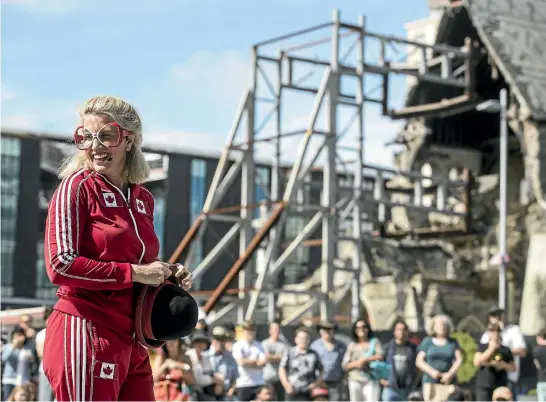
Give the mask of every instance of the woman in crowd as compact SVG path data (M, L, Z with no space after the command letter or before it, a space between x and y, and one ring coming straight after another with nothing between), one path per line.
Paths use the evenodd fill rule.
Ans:
M153 371L154 383L154 391L157 400L175 400L189 400L195 381L193 373L191 360L186 354L185 342L181 339L168 341L162 347L157 350L157 355L154 360L154 367Z
M431 319L430 328L431 335L423 339L418 348L418 352L416 360L416 365L423 373L423 394L425 401L445 401L450 394L455 390L456 378L457 371L463 362L463 357L457 341L449 336L454 328L451 319L445 315L437 315Z
M374 334L370 327L369 323L363 320L359 320L353 324L351 333L353 340L348 347L342 362L343 369L348 373L348 380L350 399L352 401L377 401L380 397L380 391L379 378L375 374L370 365L373 361L379 361L383 360L383 349L381 344Z
M53 284L60 287L57 294L59 299L47 323L47 334L43 355L44 371L52 386L57 401L99 400L154 400L152 373L147 352L134 335L134 310L135 283L158 286L175 271L185 289L191 287L189 272L180 265L173 267L158 260L159 244L153 225L154 197L141 184L148 178L149 168L142 151L142 126L140 118L134 107L122 99L108 96L100 96L88 100L80 110L80 124L75 131L74 140L77 150L65 163L60 174L63 179L54 194L49 205L45 232L44 253L48 275Z

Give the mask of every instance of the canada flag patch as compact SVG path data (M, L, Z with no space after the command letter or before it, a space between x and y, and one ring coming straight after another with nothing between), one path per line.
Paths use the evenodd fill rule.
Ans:
M136 202L137 210L139 213L146 214L146 212L145 205L143 201L139 199L136 199Z
M95 361L94 368L93 366L94 372L94 377L110 380L116 380L118 377L118 369L117 364Z
M110 192L106 192L102 193L106 207L117 207L118 205L116 198L114 193Z

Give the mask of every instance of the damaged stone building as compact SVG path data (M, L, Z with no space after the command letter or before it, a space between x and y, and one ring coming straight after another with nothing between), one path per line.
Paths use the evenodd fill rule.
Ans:
M366 237L367 265L361 276L361 298L365 310L375 329L389 330L397 318L404 318L414 331L426 328L430 316L439 313L450 314L458 331L481 332L485 327L485 311L498 301L498 244L499 148L499 114L477 110L478 105L490 99L499 99L499 90L507 87L509 94L509 115L507 251L510 259L507 276L508 288L508 319L520 323L524 334L535 334L546 325L546 268L542 267L546 253L546 2L539 0L496 0L438 1L429 0L431 14L428 18L407 24L408 38L461 47L470 42L474 50L475 90L467 94L459 89L409 79L405 110L415 109L415 114L406 121L396 140L405 149L394 156L397 169L431 178L420 183L430 206L438 202L439 192L434 187L434 177L447 177L455 182L466 175L472 182L470 192L442 194L443 200L454 208L470 206L469 222L440 214L409 211L403 207L391 208L385 227L386 236ZM395 176L386 185L392 198L406 203L415 190L405 177ZM335 278L339 311L350 311L350 298L342 285L352 279L338 271ZM302 296L280 297L279 302L289 315L291 307L305 302ZM318 273L296 288L312 288L320 281ZM428 68L441 68L434 64L434 53L427 56ZM340 243L338 253L342 259L344 245Z

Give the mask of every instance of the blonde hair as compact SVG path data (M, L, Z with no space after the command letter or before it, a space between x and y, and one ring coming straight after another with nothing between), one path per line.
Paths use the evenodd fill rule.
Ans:
M437 321L442 321L447 327L447 332L446 336L449 337L450 335L454 330L454 325L452 320L448 315L442 314L440 314L435 316L430 320L429 325L428 332L430 336L436 336L435 332L434 327Z
M30 384L27 384L23 385L19 385L13 388L12 392L10 393L8 397L7 402L11 402L15 401L15 396L20 392L24 392L26 400L30 401L35 400L36 397L33 386Z
M124 129L132 133L133 145L127 155L125 166L122 176L123 179L131 183L140 184L146 181L149 175L150 169L141 148L142 142L142 124L139 116L135 108L130 104L122 99L111 96L98 96L87 100L82 106L79 111L80 120L83 121L84 116L89 115L106 115L110 117ZM88 169L92 168L85 151L78 150L65 158L59 170L59 177L64 178L83 168Z

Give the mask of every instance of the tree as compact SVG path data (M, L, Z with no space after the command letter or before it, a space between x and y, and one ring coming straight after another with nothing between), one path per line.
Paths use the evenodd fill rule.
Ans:
M461 349L463 356L463 363L459 369L457 373L457 379L459 384L464 384L470 382L476 373L477 369L473 364L473 357L477 350L478 346L476 341L469 333L463 332L454 332L451 336L457 340Z

